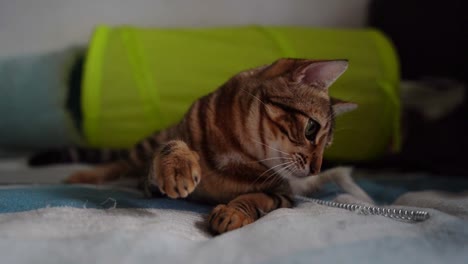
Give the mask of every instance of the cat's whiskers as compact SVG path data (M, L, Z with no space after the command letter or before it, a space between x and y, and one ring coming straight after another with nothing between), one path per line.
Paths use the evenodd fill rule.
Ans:
M272 147L267 144L265 144L252 138L250 139L257 143L265 146L271 149L279 152L288 156L292 156L289 153L282 151L278 149Z
M271 172L266 178L265 176L265 179L259 184L262 185L267 184L268 187L269 185L268 183L279 178L281 178L281 175L276 171Z
M290 164L294 162L293 161L289 161L287 162L283 162L285 163L278 164L268 169L258 176L257 179L261 178L264 175L269 172L273 170L274 173L274 170L278 167L285 166ZM267 177L268 178L270 175Z
M281 178L281 173L283 173L285 171L289 171L289 168L295 165L295 163L288 165L283 168L282 168L275 173L274 175L278 175L280 177L273 177L273 178L270 182L269 184L268 182L268 186L270 186L282 179L284 178L282 176Z
M294 173L298 170L297 167L293 167L292 170L288 170L289 174L287 175L291 176L295 174Z
M261 174L258 176L257 177L252 184L255 184L258 180L262 178L262 176L271 171L272 170L273 170L273 176L275 173L274 169L281 166L285 166L290 164L294 162L292 161L287 161L289 162L285 162L274 166L265 171ZM268 179L272 174L271 174L267 176L266 179Z
M292 155L286 152L282 151L267 144L261 142L253 138L250 139L259 144L267 147L278 152L286 155L287 156L283 158L290 161L280 164L274 166L267 170L257 177L253 183L255 183L264 175L270 171L273 170L271 174L266 177L265 178L262 182L262 184L269 181L271 177L272 178L275 179L275 176L278 175L278 171L274 171L277 167L283 166L288 167L294 165L294 160L292 157ZM280 171L284 169L285 168L281 168Z
M284 157L270 157L272 158L268 158L256 161L248 162L245 164L258 163L259 163L270 160L282 159L289 160L293 160L292 158Z
M295 163L294 163L292 164L291 164L287 166L286 166L283 168L277 171L277 174L281 175L282 172L295 165Z
M291 174L289 175L293 176L298 170L297 166L296 168L295 166L291 172L290 171Z

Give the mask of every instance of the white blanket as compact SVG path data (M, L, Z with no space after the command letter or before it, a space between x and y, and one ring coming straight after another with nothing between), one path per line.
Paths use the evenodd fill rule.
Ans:
M0 252L2 263L144 263L347 263L467 263L468 255L468 195L450 195L426 192L421 193L409 193L397 200L396 204L438 208L428 210L431 215L430 220L414 224L401 222L381 216L365 216L343 210L310 203L302 203L295 209L280 209L241 229L213 238L205 231L204 214L170 209L93 209L64 207L46 208L25 212L0 214Z
M341 209L305 202L292 209L280 209L268 214L252 224L214 238L206 231L205 218L209 208L193 204L162 199L149 201L141 199L134 191L114 191L118 187L97 188L93 187L27 186L0 187L0 225L0 263L33 263L37 264L70 263L201 263L355 263L468 263L468 193L451 194L429 191L404 194L395 201L395 206L404 206L416 209L425 208L430 214L430 220L418 223L405 223L381 216L361 215ZM67 175L66 170L55 168L31 171L16 163L7 162L0 166L0 182L44 182L51 183ZM340 195L335 199L346 202L360 202L347 195ZM53 180L45 181L47 175Z

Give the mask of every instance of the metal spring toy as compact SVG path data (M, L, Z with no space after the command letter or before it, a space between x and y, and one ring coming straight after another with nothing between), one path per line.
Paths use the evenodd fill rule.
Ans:
M362 205L350 203L343 203L331 201L327 201L300 196L296 196L296 200L312 202L325 206L339 208L365 215L378 215L383 216L397 220L401 221L414 223L415 222L421 222L427 220L430 216L427 211L419 210L412 210L391 208L383 207Z

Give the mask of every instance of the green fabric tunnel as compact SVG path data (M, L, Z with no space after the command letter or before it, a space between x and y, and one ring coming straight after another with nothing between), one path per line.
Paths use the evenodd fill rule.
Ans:
M327 158L337 160L364 160L377 157L390 149L398 150L400 143L399 69L396 54L388 40L376 30L338 30L297 27L266 27L258 26L188 29L170 29L98 26L93 34L86 59L82 98L84 133L87 141L91 146L108 147L127 147L153 132L167 127L179 121L185 112L196 99L214 90L234 74L246 69L270 63L282 57L291 57L317 59L349 59L349 69L330 89L331 96L359 103L359 109L338 118L334 144L326 153Z

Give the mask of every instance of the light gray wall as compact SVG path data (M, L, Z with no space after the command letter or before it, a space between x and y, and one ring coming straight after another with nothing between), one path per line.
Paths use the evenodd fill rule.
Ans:
M71 45L86 43L92 31L93 26L98 23L115 24L130 24L146 26L158 26L162 27L171 26L208 26L254 24L285 25L304 25L326 27L358 27L364 24L368 0L0 0L0 56L47 51L58 49Z

